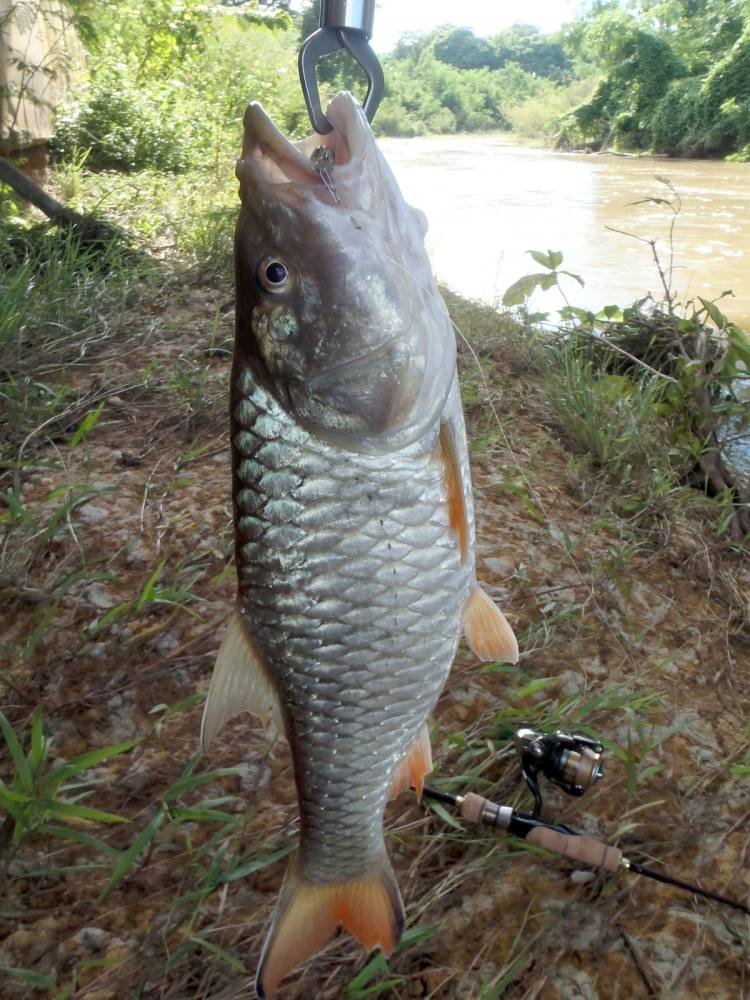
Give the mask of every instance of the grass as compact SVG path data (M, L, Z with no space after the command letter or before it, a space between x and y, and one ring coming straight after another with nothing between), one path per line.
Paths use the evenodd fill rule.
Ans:
M152 263L134 275L123 258L102 270L81 250L55 237L44 245L59 257L29 316L6 344L29 345L44 390L6 431L0 584L8 611L3 641L0 794L6 816L2 877L0 991L14 999L37 994L81 1000L93 991L124 999L247 996L267 921L297 834L291 777L286 753L243 717L228 728L209 759L196 755L203 692L233 590L224 415L231 341L229 263L234 187L215 178L90 175L82 164L62 179L71 196L132 230ZM659 859L680 875L697 870L707 886L719 879L717 864L740 892L743 827L721 837L741 817L736 785L748 776L746 650L731 630L714 581L710 598L668 546L657 500L669 511L676 487L650 479L655 436L647 383L625 393L544 348L531 325L447 293L453 319L476 353L459 342L460 374L472 444L482 574L508 611L521 639L521 663L478 665L462 650L433 724L435 785L454 792L473 789L522 808L528 805L511 740L519 724L579 731L607 740L608 775L581 804L549 791L549 816L620 842L636 858ZM469 829L451 814L404 797L388 808L388 842L406 901L408 924L401 946L388 963L342 939L280 991L282 997L517 997L571 989L567 973L584 974L590 995L603 988L585 949L601 954L605 977L620 977L626 995L639 996L643 980L612 944L620 932L667 950L685 929L643 927L653 899L615 879L574 887L567 866L492 831ZM728 945L722 918L705 911L706 952L721 945L724 977L738 996L746 972L747 934L737 925ZM668 529L702 539L702 523L687 504ZM24 250L16 266L45 272L44 254ZM92 583L112 591L110 608L92 603ZM97 950L74 937L92 926L102 933ZM682 835L685 788L691 792L691 834ZM659 897L659 912L682 912L678 896ZM707 742L716 761L704 770L695 755ZM18 443L49 417L19 460ZM486 555L511 562L508 573L483 563ZM724 566L742 585L742 571L730 553ZM700 679L722 668L726 689ZM592 936L585 948L575 936L585 926ZM694 988L688 968L676 988ZM85 512L90 504L106 512L102 521Z

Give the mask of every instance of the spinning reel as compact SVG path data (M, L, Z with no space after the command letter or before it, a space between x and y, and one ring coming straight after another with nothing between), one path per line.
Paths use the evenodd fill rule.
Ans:
M553 734L544 734L528 728L520 728L515 735L515 742L521 761L523 777L534 798L533 818L540 818L543 805L542 796L538 780L540 774L569 795L580 796L592 787L604 774L601 758L605 749L601 743L580 735L570 735L558 730Z

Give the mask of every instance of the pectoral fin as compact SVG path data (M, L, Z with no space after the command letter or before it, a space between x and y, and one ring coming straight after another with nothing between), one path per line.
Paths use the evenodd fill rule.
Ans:
M297 862L292 863L286 877L262 954L256 982L256 990L260 1000L269 997L286 975L321 949L333 936L339 926L343 925L368 951L378 946L387 956L392 952L400 937L404 921L403 904L391 865L384 853L381 866L364 877L343 882L316 884L305 883L300 877Z
M201 732L201 747L206 750L225 722L244 711L254 714L266 725L271 720L280 732L284 732L283 719L277 694L260 655L257 651L239 610L235 608L231 614L228 627L218 653L204 711Z
M483 661L496 660L513 663L517 662L519 655L518 644L512 629L502 612L480 586L476 585L470 593L463 610L463 619L466 641L474 653Z
M432 770L432 761L430 740L427 725L425 725L407 753L398 765L393 777L389 796L391 800L397 797L401 792L413 787L417 793L417 797L421 799L425 778Z
M439 438L441 459L443 464L445 482L447 491L447 500L450 526L457 538L460 550L461 563L465 562L468 556L469 538L469 524L460 462L451 425L445 422L441 424Z

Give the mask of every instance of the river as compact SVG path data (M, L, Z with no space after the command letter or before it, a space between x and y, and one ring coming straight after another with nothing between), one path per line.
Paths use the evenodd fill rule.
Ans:
M597 309L607 304L626 305L649 291L657 295L661 288L649 245L610 230L622 229L646 240L657 238L663 267L669 267L669 228L671 217L665 207L641 201L670 194L657 177L669 178L683 202L675 227L673 286L682 295L713 298L730 289L735 293L720 306L738 324L750 330L750 165L706 160L664 160L561 153L513 145L502 138L479 136L439 137L381 140L381 145L408 201L426 212L430 226L426 242L438 277L461 294L496 304L512 281L538 268L525 251L554 249L564 252L564 267L584 277L585 288L568 281L566 289L572 304ZM554 311L564 303L554 290L534 299L534 307Z

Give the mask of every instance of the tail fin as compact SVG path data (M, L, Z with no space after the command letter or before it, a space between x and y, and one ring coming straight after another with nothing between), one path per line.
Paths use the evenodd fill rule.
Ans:
M256 979L256 990L260 1000L269 997L286 975L315 954L332 938L341 924L368 950L379 947L385 955L390 955L400 938L404 921L403 905L396 879L387 856L383 854L381 865L364 877L344 882L321 884L306 883L300 878L298 862L291 862L264 946Z

